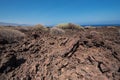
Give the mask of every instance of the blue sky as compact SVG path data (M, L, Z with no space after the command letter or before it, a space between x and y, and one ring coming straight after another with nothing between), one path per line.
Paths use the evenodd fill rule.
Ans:
M120 22L120 0L0 0L0 22L16 23L23 24L36 24L40 23L42 24L49 25L61 23L65 23L70 22L82 24L119 24Z

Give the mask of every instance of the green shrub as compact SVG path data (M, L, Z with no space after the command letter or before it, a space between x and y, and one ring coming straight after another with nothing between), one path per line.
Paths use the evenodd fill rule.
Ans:
M5 43L10 43L21 40L22 39L25 37L25 34L17 30L9 29L2 28L1 30L0 28L0 43L2 43L7 42Z
M75 30L83 29L83 27L82 27L79 25L78 25L71 23L67 23L63 24L59 24L55 27L62 29L77 29Z

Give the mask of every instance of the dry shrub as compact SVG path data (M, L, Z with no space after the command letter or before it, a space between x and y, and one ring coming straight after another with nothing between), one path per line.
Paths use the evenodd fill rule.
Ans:
M90 31L90 32L87 37L87 38L91 39L93 44L98 47L101 46L105 45L104 44L104 39L101 33L96 31Z
M120 36L120 29L118 29L118 32Z
M48 29L44 26L40 24L38 24L33 27L34 30L38 30L47 31Z
M3 26L0 26L0 29L3 29Z
M95 31L91 31L87 34L87 38L90 39L98 41L97 40L99 41L100 40L102 39L102 34L99 32Z
M9 29L0 29L0 43L4 44L8 43L12 43L20 40L24 38L25 36L25 34L17 30Z
M101 38L101 34L99 32L95 31L90 31L89 35L89 39L90 38L98 39Z
M10 26L12 27L6 26L0 26L0 29L8 29L13 30L17 30L21 32L27 32L33 29L32 28L31 26Z
M56 35L60 35L65 33L65 31L59 28L55 27L54 27L50 29L50 34Z
M30 26L18 26L13 29L23 32L27 32L31 30L33 28Z
M59 24L55 27L62 29L75 29L76 30L83 29L83 27L82 27L79 25L78 25L71 23L67 23L63 24Z
M16 27L13 26L9 26L11 27L7 26L0 26L0 29L14 29Z

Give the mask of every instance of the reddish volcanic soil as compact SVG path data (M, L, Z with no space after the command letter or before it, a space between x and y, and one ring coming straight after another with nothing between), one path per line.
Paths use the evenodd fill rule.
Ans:
M4 43L3 45L1 41L0 46L0 80L120 80L120 27L112 28L102 27L104 28L88 28L80 30L65 30L65 33L61 35L57 34L52 34L51 35L49 31L46 32L41 30L26 30L18 29L22 32L25 33L26 37L20 41L12 43Z

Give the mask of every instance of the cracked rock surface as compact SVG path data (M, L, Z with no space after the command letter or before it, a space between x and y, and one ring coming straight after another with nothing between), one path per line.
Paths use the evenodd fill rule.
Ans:
M64 35L53 35L48 32L45 32L41 30L30 30L26 32L22 32L26 34L26 38L16 43L6 44L0 44L0 80L120 80L120 34L118 30L120 29L119 27L113 28L106 28L102 27L104 28L94 28L77 31L71 30L66 30Z

